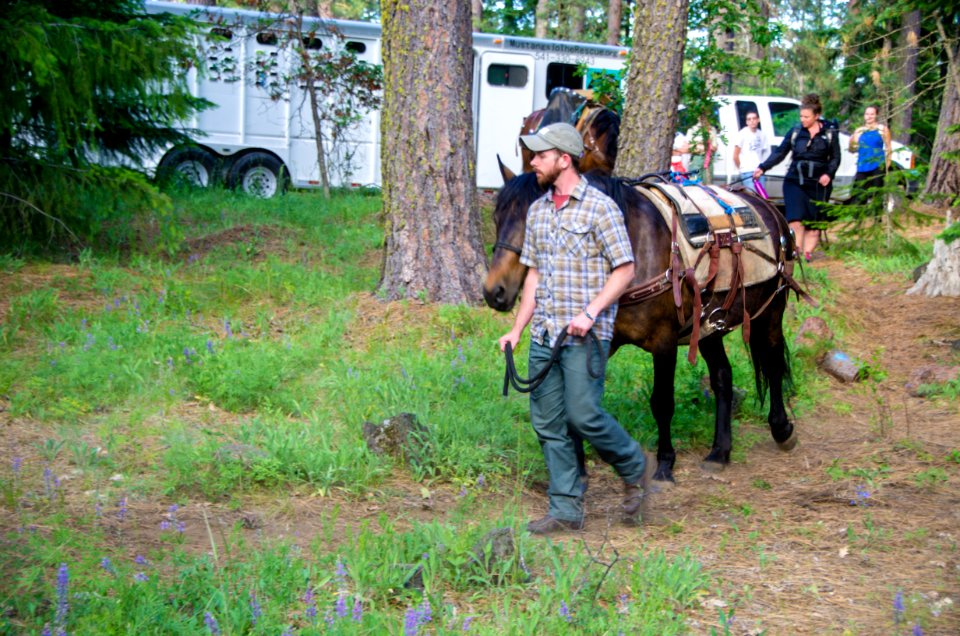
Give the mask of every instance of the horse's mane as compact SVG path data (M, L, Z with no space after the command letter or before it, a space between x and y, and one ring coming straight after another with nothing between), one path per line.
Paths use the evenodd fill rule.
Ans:
M507 181L501 189L498 195L498 201L513 201L517 205L521 206L525 209L535 200L544 194L546 190L537 182L536 173L530 172L528 173L522 173Z
M642 204L642 195L622 178L612 176L600 171L591 171L585 175L589 183L612 199L623 213L626 219L629 210L638 210Z
M599 149L608 159L611 166L615 163L618 152L618 142L621 120L619 115L614 111L608 108L604 108L597 113L592 123L593 130L595 138L604 140L604 147Z

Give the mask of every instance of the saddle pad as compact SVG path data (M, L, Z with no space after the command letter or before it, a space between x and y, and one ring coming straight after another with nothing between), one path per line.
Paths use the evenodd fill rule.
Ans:
M727 191L710 187L738 212L730 216L706 193L702 191L690 197L685 196L691 190L701 190L700 186L683 187L670 184L654 184L646 183L636 186L638 190L655 205L667 224L668 228L672 228L673 216L679 210L688 209L689 213L681 213L683 233L678 237L681 259L686 268L693 266L699 255L702 247L711 233L735 231L742 241L750 240L751 246L771 258L772 262L745 248L740 255L743 264L744 286L755 285L773 278L778 272L775 264L778 260L777 249L761 217L741 198ZM733 255L731 249L720 249L718 269L714 284L713 291L724 291L729 289L733 271ZM696 269L695 276L701 288L705 285L709 271L709 256L705 256ZM702 232L695 232L693 241L688 234L691 226L698 227L692 219L699 219ZM724 229L711 229L715 223ZM684 201L688 204L682 207L678 201ZM693 196L698 197L694 203Z

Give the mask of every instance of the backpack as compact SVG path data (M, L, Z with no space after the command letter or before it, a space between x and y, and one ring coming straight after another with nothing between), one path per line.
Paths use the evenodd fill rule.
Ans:
M823 119L823 125L829 146L832 147L833 137L838 128L838 121L835 119L833 120ZM791 136L791 151L795 145L795 141L798 135L800 126L797 126L792 129Z

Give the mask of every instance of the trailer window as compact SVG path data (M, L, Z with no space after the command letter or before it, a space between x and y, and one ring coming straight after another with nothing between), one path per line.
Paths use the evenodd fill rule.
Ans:
M345 45L346 50L356 54L362 54L366 52L367 48L366 44L362 42L356 41L348 41Z
M233 37L233 32L226 28L219 27L215 27L210 30L210 34L217 37L221 38L225 40L231 40Z
M747 114L751 112L759 113L756 103L752 101L738 101L736 103L736 111L738 122L738 130L747 126L746 119Z
M494 86L505 86L519 88L526 86L528 79L528 70L526 66L498 64L492 64L488 67L487 80L488 84Z
M788 134L793 127L799 124L799 105L786 102L775 102L771 101L769 104L774 130L774 135L778 137L782 137Z
M258 44L269 46L276 46L278 43L278 37L276 33L268 32L261 32L256 34L256 40Z
M303 47L309 50L319 50L323 48L323 44L320 38L314 37L306 36L302 38Z
M574 64L556 63L550 63L547 67L546 90L546 97L549 97L553 90L558 87L563 87L577 90L584 88L583 77L576 74L578 70L578 66Z

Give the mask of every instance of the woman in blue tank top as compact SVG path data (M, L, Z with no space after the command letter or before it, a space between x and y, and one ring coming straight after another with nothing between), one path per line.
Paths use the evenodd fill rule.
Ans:
M889 128L878 121L878 110L876 106L868 106L864 113L865 126L858 127L850 138L849 151L858 153L857 170L854 181L851 203L859 205L867 202L867 191L872 188L883 186L884 176L890 165L892 157L891 136Z

